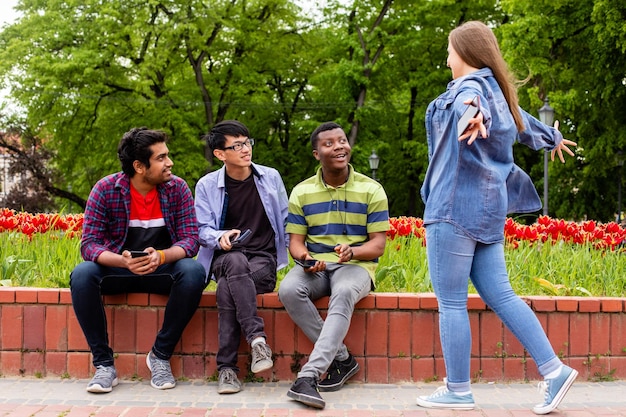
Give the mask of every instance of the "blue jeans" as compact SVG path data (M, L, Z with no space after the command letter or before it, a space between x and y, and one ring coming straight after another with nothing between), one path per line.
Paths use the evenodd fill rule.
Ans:
M529 353L537 365L541 376L559 368L561 362L556 355L536 316L527 304L515 294L510 284L505 262L503 243L485 244L475 241L454 225L442 222L426 225L427 255L431 280L439 305L439 320L440 336L449 388L453 391L469 390L470 372L471 338L469 318L467 308L468 286L468 276L485 303L493 310Z
M174 263L161 265L153 274L142 276L136 275L124 268L109 268L90 261L80 263L70 274L70 284L73 307L78 320L92 353L94 366L114 366L113 352L109 344L106 317L102 298L101 285L104 279L111 280L112 284L107 285L106 293L143 292L151 292L150 279L154 278L155 292L164 293L163 277L171 280L169 295L162 326L151 351L160 359L169 360L186 326L195 312L206 284L206 272L200 263L190 258L184 258Z
M360 300L368 295L372 287L372 281L367 271L358 265L346 264L328 263L326 271L315 273L306 273L301 266L296 266L288 272L279 287L279 298L293 321L315 345L307 362L296 376L319 378L328 368L334 359L343 360L347 359L349 355L347 348L343 342L349 328L355 304ZM313 302L325 296L330 296L326 320L322 319Z
M234 369L238 374L237 355L242 331L249 344L257 337L266 337L264 330L264 321L257 313L256 295L273 291L276 284L276 257L266 252L240 251L229 251L218 255L213 261L211 269L217 281L216 297L218 312L218 351L216 357L218 371L227 368Z

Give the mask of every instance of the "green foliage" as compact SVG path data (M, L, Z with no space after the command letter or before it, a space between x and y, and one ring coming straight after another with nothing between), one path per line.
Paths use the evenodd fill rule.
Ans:
M353 164L358 171L369 173L367 157L374 149L382 159L377 175L389 195L391 214L420 216L424 208L418 193L428 164L424 119L427 104L445 90L451 74L446 65L447 34L460 23L477 18L493 26L507 61L519 78L527 81L519 90L520 104L534 115L547 95L566 136L581 146L575 159L549 165L549 209L552 216L569 219L593 218L602 222L614 219L622 170L615 155L626 150L626 93L623 70L626 66L626 5L620 0L546 1L519 0L431 1L386 0L329 0L324 10L315 10L308 1L304 10L289 0L212 1L176 0L149 2L135 0L85 1L50 0L43 2L20 0L21 18L0 30L0 85L10 87L10 99L24 111L24 121L52 155L50 165L59 175L51 180L60 190L72 189L84 201L96 180L120 168L115 156L117 143L125 131L138 125L166 130L172 137L170 146L176 174L186 179L192 188L203 174L218 167L200 139L213 124L224 119L238 119L247 124L256 140L254 161L275 167L282 173L288 190L315 171L316 164L307 138L318 124L331 119L344 125L353 145ZM515 159L542 188L543 167L541 154L518 147Z
M18 232L2 232L0 236L0 256L2 285L50 288L69 287L69 274L81 260L79 247L80 239L75 238L71 239L63 237L61 233L57 234L52 232L44 234L35 234L30 237Z
M31 260L25 259L18 259L15 255L12 255L2 258L0 268L0 285L5 286L11 286L14 279L15 280L20 283L30 280L29 279L30 273L34 265ZM0 258L3 256L0 252Z
M623 278L623 272L626 268L626 258L623 253L593 249L588 245L554 244L532 244L521 240L517 249L507 248L505 254L512 286L519 295L609 296L626 297L626 283ZM0 232L0 285L64 288L69 286L69 274L81 260L79 249L80 239L61 237L54 232L35 234L31 238L18 232ZM384 255L379 260L379 266L376 273L376 292L433 292L429 279L424 240L411 236L400 236L388 241ZM279 272L277 288L289 269L294 266L292 261L290 265ZM215 291L215 283L211 282L206 290ZM469 292L476 292L469 284Z

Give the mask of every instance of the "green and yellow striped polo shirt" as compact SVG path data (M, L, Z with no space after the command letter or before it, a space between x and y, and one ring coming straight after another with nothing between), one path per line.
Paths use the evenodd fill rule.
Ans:
M286 232L306 236L306 244L310 253L314 258L328 262L337 262L338 256L333 250L336 245L346 243L352 246L357 246L367 242L369 233L388 231L389 227L388 200L383 188L377 181L357 172L349 164L349 176L347 182L337 188L326 185L323 180L321 166L317 171L316 175L301 182L292 190L289 201L289 211ZM349 263L357 264L367 269L373 281L378 259L370 261L353 260Z

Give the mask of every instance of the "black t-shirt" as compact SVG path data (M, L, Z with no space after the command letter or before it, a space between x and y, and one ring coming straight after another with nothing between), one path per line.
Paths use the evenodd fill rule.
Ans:
M238 229L243 231L250 228L252 234L246 241L241 244L241 248L258 251L263 251L276 254L275 241L275 234L266 213L254 181L254 174L242 181L236 180L226 175L226 188L228 195L228 200L227 211L225 220L224 229L228 230L233 229Z

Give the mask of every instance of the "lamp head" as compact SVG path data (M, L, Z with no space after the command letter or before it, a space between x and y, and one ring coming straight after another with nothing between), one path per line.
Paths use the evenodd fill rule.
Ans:
M374 149L368 159L369 161L369 165L371 170L377 170L379 166L380 159L376 153Z
M553 126L555 110L549 105L548 99L547 96L544 100L544 104L538 111L541 122L549 126Z

